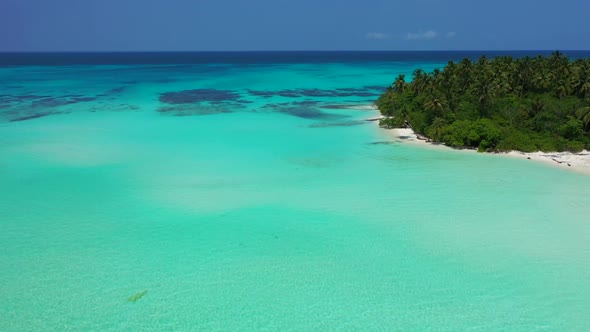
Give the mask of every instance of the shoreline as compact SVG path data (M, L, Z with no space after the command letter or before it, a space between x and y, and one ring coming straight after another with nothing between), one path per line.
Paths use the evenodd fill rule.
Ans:
M492 153L484 152L491 155L529 160L544 163L562 169L564 169L587 175L590 175L590 151L584 150L578 153L566 152L544 152L540 151L527 153L527 152L516 151ZM388 129L380 127L377 121L373 120L375 117L371 118L382 132L396 141L404 143L411 144L425 148L448 149L456 152L471 153L479 153L474 149L458 149L447 146L441 143L435 143L425 139L420 138L411 128L396 128Z

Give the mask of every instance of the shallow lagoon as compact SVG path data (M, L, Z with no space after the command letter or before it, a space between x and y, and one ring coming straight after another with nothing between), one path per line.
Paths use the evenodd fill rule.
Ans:
M366 107L398 73L410 74L414 68L443 66L443 61L338 61L229 64L225 63L0 67L2 90L0 102L0 239L0 330L321 330L498 330L523 331L588 330L590 326L590 177L536 163L494 156L425 149L394 142L372 123L362 121L375 113ZM127 299L147 290L135 303Z

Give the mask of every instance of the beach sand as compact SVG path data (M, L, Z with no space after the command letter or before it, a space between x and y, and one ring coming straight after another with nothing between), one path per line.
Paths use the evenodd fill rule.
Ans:
M495 155L516 158L521 158L533 161L541 162L558 167L590 175L590 151L584 150L578 153L564 152L544 152L540 151L536 152L528 153L517 151L511 151L507 153L491 153ZM395 140L410 144L414 144L418 146L453 150L458 152L477 153L475 149L455 149L439 143L434 143L427 140L419 138L417 134L410 128L397 128L391 129L379 128L387 135L391 137Z

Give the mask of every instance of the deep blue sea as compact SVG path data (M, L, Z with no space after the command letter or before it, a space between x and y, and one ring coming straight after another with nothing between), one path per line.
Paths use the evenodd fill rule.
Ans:
M113 52L94 53L90 52L24 53L0 53L0 66L34 66L41 65L45 66L94 65L167 65L182 64L205 65L219 63L225 63L237 65L258 64L337 63L365 63L386 62L425 63L435 62L445 64L449 61L459 61L464 58L475 60L484 55L490 58L498 56L511 56L516 58L528 56L533 57L540 55L547 56L555 51L539 50L537 51L268 51L246 52ZM573 59L578 58L586 58L590 56L590 51L563 51L567 56Z
M425 148L400 142L368 120L378 115L372 103L397 75L443 67L449 61L488 55L533 56L552 52L306 52L102 53L0 54L0 331L254 331L349 331L589 331L590 322L590 176L530 161L457 151ZM564 52L573 58L590 57L590 52Z

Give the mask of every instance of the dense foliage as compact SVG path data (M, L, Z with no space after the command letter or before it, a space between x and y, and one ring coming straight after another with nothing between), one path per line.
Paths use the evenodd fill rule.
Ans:
M379 99L376 104L386 118L380 122L383 127L402 127L409 126L417 132L433 140L455 147L472 147L484 151L505 151L509 150L532 151L577 151L590 147L590 59L578 59L571 61L559 51L548 57L523 58L499 57L491 60L483 56L476 63L466 58L458 63L450 62L442 71L437 69L429 74L420 69L414 70L412 82L407 82L404 75L400 75Z

